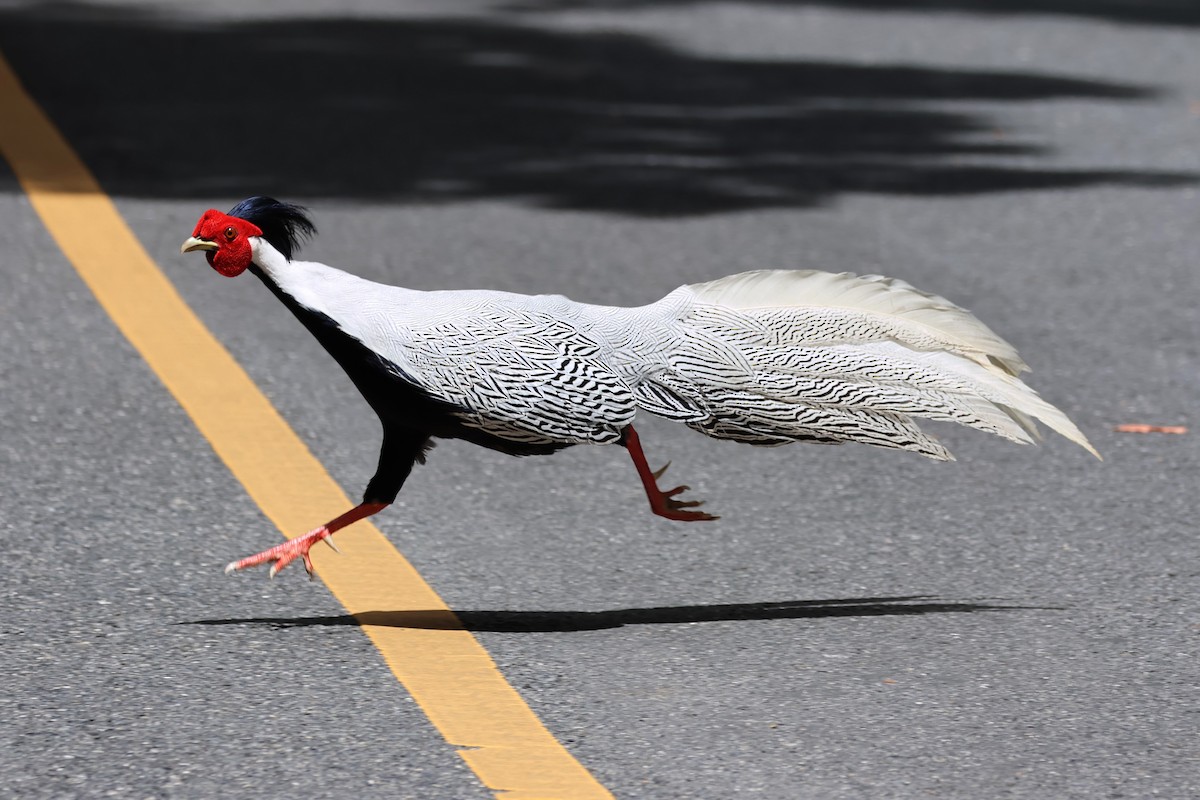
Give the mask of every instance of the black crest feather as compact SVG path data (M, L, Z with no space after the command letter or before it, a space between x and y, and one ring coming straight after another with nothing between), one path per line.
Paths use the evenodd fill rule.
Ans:
M263 231L263 238L290 261L299 249L302 242L316 234L316 228L305 212L304 207L279 201L273 198L264 196L254 196L241 201L228 212L229 215L252 223Z

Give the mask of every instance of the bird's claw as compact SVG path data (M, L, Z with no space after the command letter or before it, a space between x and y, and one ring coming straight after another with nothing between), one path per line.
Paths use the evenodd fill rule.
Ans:
M336 552L340 552L331 540L332 533L324 526L251 556L232 562L225 567L224 573L228 574L273 561L268 577L273 578L294 560L300 558L310 578L314 576L314 568L309 551L312 545L321 540L326 541Z
M269 570L269 578L273 580L278 573L295 559L295 554L278 558ZM301 554L303 565L310 579L314 578L314 568L310 557L306 551Z
M699 511L689 510L703 505L705 501L701 500L678 500L673 498L691 488L686 485L682 485L659 494L658 502L652 502L652 510L658 515L670 519L680 521L709 521L719 519L718 516Z

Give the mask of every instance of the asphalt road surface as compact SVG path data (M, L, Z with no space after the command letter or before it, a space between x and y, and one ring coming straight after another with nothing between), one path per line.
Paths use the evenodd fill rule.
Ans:
M540 1L221 3L0 2L0 52L91 169L161 269L344 488L356 497L375 466L378 423L333 362L256 280L225 280L177 249L202 211L262 192L309 205L321 232L305 255L378 280L419 288L495 288L615 304L647 303L680 284L759 267L890 273L963 304L1016 345L1035 370L1029 382L1071 415L1106 458L1102 464L1058 437L1026 449L966 429L934 426L960 460L947 465L859 446L762 449L719 442L649 419L640 426L651 461L667 461L722 520L689 526L652 517L621 448L585 448L519 461L456 442L442 443L377 523L453 609L555 738L616 798L1180 798L1200 796L1200 557L1196 530L1200 435L1115 433L1118 423L1195 425L1200 376L1200 9L1169 0L811 0L741 3ZM262 571L227 578L220 567L280 537L89 292L0 161L0 521L6 561L0 583L0 795L25 798L487 798L491 793L432 724L328 590L293 567L271 583Z

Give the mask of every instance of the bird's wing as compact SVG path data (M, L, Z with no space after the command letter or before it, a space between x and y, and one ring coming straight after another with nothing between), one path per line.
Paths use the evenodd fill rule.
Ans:
M616 442L637 411L632 392L607 361L603 338L588 335L589 321L580 318L585 308L603 317L605 307L586 307L559 296L532 296L484 290L418 291L375 283L314 262L290 262L290 269L302 275L284 287L301 305L325 315L425 394L447 403L460 423L508 441L552 445Z
M517 296L515 301L488 299L452 315L444 315L407 329L404 359L423 387L432 394L468 410L458 416L466 424L512 441L575 443L612 443L620 439L622 429L632 422L637 409L629 386L610 368L602 345L556 308L537 308L536 298ZM556 299L559 306L568 301Z

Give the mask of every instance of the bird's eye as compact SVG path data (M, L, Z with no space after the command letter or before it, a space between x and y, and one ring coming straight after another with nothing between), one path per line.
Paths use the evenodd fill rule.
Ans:
M236 238L237 234L236 230L232 225L224 230L224 236L227 241L232 241Z

